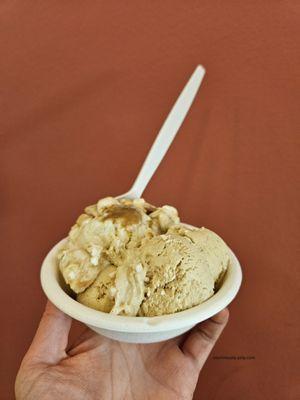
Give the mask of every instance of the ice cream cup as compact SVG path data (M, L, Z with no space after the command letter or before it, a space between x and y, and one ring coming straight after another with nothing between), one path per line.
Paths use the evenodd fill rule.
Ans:
M209 318L227 306L234 298L238 292L242 279L242 273L239 261L231 250L231 261L229 266L218 291L210 298L203 303L187 310L167 315L151 317L136 317L113 315L92 309L78 302L73 298L60 273L57 262L57 253L67 239L63 239L50 250L43 262L41 269L41 282L43 290L50 301L59 309L76 320L80 321L96 332L106 337L120 341L134 343L150 343L163 341L175 337L184 333L189 330L198 323Z

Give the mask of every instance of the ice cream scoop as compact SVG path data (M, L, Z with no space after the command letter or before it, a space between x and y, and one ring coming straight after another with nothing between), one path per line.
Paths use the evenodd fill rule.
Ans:
M101 257L97 265L100 272L91 284L82 291L82 284L78 285L77 280L67 281L69 268L60 262L60 269L66 281L77 294L77 300L81 303L97 310L119 315L136 316L158 316L182 311L204 302L216 292L218 283L226 271L230 261L229 249L222 239L212 231L202 228L188 227L180 223L177 211L173 207L165 206L158 208L151 206L149 214L145 214L145 210L149 209L148 204L142 199L138 200L139 209L135 204L136 200L118 200L120 207L117 214L122 218L123 214L122 209L132 208L132 212L138 210L145 217L131 223L127 220L127 225L122 226L116 219L113 223L115 236L107 237L108 245L102 249ZM80 250L86 251L81 247L85 244L78 238L74 241L69 235L69 240L62 251L65 255L65 264L69 260L70 265L77 265L77 279L81 280L86 266L81 264L79 259L77 263L72 259L73 253L68 254L68 249L78 246ZM111 214L103 209L102 214L102 219ZM95 232L95 235L105 235L106 230ZM125 237L125 242L119 239ZM127 234L122 233L125 228ZM144 220L144 226L140 220ZM90 269L95 267L90 265Z
M65 281L77 295L77 300L83 304L98 310L119 315L137 316L155 316L178 312L202 303L215 293L218 283L228 267L230 257L228 247L220 237L208 229L187 227L181 223L176 209L168 205L157 207L148 203L143 199L119 199L108 197L100 200L94 205L85 208L85 213L80 215L75 224L71 229L66 243L58 254L58 265Z
M100 272L109 265L122 265L130 255L131 259L134 255L130 250L138 248L146 240L154 236L165 233L170 226L179 223L178 211L172 206L155 207L141 199L116 199L111 196L100 200L96 204L85 208L85 213L81 214L70 230L67 243L58 254L58 261L60 270L66 282L75 293L81 293L93 283Z

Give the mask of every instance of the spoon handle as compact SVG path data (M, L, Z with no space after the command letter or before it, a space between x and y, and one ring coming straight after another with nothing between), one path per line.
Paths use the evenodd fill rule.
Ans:
M170 112L159 132L148 154L136 179L132 187L128 193L132 194L135 197L141 197L141 196L150 180L161 162L176 135L188 112L203 79L205 72L205 70L200 64L195 70L184 88Z

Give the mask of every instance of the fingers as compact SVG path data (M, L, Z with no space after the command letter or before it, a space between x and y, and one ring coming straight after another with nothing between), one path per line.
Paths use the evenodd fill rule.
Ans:
M201 323L196 326L190 333L185 341L182 346L182 350L185 355L195 361L197 366L200 370L203 366L207 358L219 337L226 325L229 317L229 313L228 309L225 309L220 312L208 320Z
M70 342L70 337L69 340L68 345L66 351L68 352L72 349L77 346L83 341L85 340L86 336L90 334L91 330L87 327L85 326L81 332L79 332L77 336Z
M72 355L76 354L76 351L75 350L83 343L87 341L95 336L99 336L89 328L85 328L83 332L70 344L67 350L68 355Z
M102 353L106 352L110 347L112 341L109 339L89 329L87 329L78 339L74 345L68 350L68 354L70 357L93 350L97 350L97 352Z
M68 341L68 336L71 325L71 318L58 309L51 303L48 301L34 338L30 347L26 355L26 360L33 363L40 362L51 364L55 364L67 356L65 351Z

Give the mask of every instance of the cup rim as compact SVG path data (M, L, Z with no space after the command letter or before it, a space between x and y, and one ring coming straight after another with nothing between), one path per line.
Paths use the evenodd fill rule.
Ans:
M59 284L59 269L56 256L62 245L66 242L67 238L64 238L51 249L46 256L42 264L40 274L41 285L44 292L47 297L56 307L74 319L97 328L122 332L135 333L142 333L159 332L178 329L189 326L191 327L204 320L209 318L217 313L227 306L234 298L238 292L242 281L242 272L240 264L237 258L231 249L229 249L231 258L228 268L221 286L217 292L211 297L202 303L189 309L175 313L159 316L146 317L126 316L115 315L99 311L86 306L78 302L66 293Z

